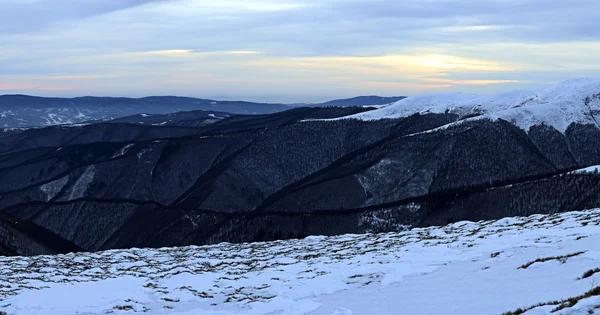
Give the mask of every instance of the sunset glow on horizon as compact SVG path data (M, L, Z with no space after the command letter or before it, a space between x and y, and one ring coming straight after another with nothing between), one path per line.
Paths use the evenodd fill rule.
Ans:
M117 96L176 95L213 98L218 96L261 101L306 102L368 94L388 96L446 92L492 93L517 87L536 87L578 77L600 76L600 35L592 31L599 23L592 16L600 7L595 1L582 1L577 5L568 5L558 1L510 1L513 5L485 1L474 3L460 0L402 1L375 0L367 5L360 1L325 0L265 0L249 2L235 0L209 1L178 0L174 1L107 0L76 3L66 0L0 0L4 9L0 15L4 27L0 32L0 94L18 93L51 96L79 96L84 95ZM577 22L557 17L577 14Z

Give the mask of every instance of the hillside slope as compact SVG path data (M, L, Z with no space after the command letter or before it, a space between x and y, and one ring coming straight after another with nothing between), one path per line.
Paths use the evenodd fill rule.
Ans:
M428 226L463 220L497 219L508 216L563 212L600 207L600 174L574 171L600 165L600 130L595 123L576 120L563 131L547 124L536 124L527 129L512 121L487 117L463 117L460 111L418 112L407 117L369 120L331 118L354 117L380 111L363 108L300 108L270 115L227 117L211 124L195 124L154 126L127 124L95 124L87 126L57 127L0 133L0 212L5 218L6 229L26 235L25 239L4 246L6 253L18 253L23 244L61 252L75 248L90 251L118 248L176 246L286 239L314 235L398 231L408 226ZM600 93L600 85L585 85L577 98L563 98L565 108L577 104L583 118L600 100L585 101L588 96ZM22 230L23 222L30 225L27 231ZM523 113L534 112L522 105Z
M600 273L595 273L600 264L600 209L586 211L475 222L458 222L447 226L416 229L399 233L313 237L301 240L246 244L223 244L201 247L120 250L51 256L0 258L0 310L10 314L50 315L79 314L231 314L358 315L381 314L501 314L507 312L531 314L600 314Z

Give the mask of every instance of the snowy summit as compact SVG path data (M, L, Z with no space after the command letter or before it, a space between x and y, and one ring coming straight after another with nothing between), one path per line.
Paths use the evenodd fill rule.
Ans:
M409 97L382 108L367 112L344 117L363 120L389 119L407 117L418 113L422 114L433 113L447 113L459 115L459 119L501 119L512 122L526 131L532 126L544 124L551 126L564 133L570 124L575 123L600 125L600 79L575 79L541 89L512 91L490 96L458 93L438 94Z
M55 315L82 314L142 314L217 315L233 314L256 315L279 314L302 315L442 314L600 314L600 253L600 209L587 211L476 222L461 222L442 227L420 228L400 233L314 237L301 240L247 244L155 249L136 249L49 256L0 258L0 314Z

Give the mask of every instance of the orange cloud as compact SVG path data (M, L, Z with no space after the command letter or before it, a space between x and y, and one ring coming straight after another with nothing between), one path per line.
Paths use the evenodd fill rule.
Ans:
M88 80L99 79L117 77L117 75L92 74L68 74L64 75L55 75L38 77L42 79L59 80Z
M489 85L494 84L513 83L517 83L521 81L515 80L457 80L437 78L427 78L422 81L435 83L439 83L451 85Z
M382 88L405 89L416 90L421 89L440 89L452 87L452 84L427 84L417 83L395 82L370 81L359 81L352 84L361 87L377 87Z
M66 91L75 90L77 89L73 87L61 86L39 86L35 89L45 91Z

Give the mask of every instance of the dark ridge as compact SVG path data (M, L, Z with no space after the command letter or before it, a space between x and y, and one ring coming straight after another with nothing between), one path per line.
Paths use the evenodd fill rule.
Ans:
M232 217L288 216L309 215L319 215L323 214L332 215L339 215L356 214L415 203L424 203L434 201L438 203L445 203L454 200L463 198L472 194L481 193L488 190L544 180L560 176L568 176L579 177L582 175L570 175L569 173L577 169L571 169L562 171L525 177L520 179L496 181L488 183L433 192L423 195L406 198L392 202L384 203L363 207L347 209L316 209L312 210L294 209L285 209L274 211L264 212L258 211L234 212L217 210L201 209L194 207L186 206L179 200L169 205L162 204L155 201L129 199L109 198L96 198L86 197L65 201L61 201L55 200L46 202L42 201L30 201L17 204L4 208L0 214L13 212L21 207L64 205L69 205L84 202L110 204L113 203L117 204L126 203L142 206L151 205L170 210L183 210L194 211L207 214L220 214ZM230 161L225 161L224 164L228 163Z
M17 231L9 221L0 221L12 231L10 243L0 243L0 251L12 254L34 254L79 249L67 246L74 243L81 250L92 251L115 248L177 246L293 238L314 235L395 231L405 226L439 225L459 220L477 220L538 213L578 210L600 206L600 176L595 174L571 175L571 171L600 163L600 130L594 125L571 125L564 134L548 126L533 128L527 132L506 121L477 120L437 129L460 119L454 114L431 114L373 121L347 119L324 121L319 119L343 117L369 108L300 108L268 115L233 115L205 124L205 117L189 120L189 113L182 113L184 125L156 126L125 123L103 123L68 128L58 127L21 131L0 136L0 212L34 225L28 229ZM41 243L42 237L56 245ZM46 237L44 231L55 235Z
M22 220L13 216L4 213L0 213L0 222L8 225L19 231L20 231L31 237L57 254L61 254L73 252L85 251L71 242L44 228L34 223L27 220ZM2 246L2 242L0 242L0 246Z

